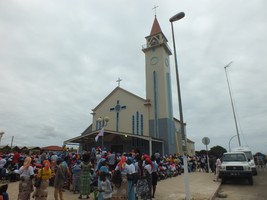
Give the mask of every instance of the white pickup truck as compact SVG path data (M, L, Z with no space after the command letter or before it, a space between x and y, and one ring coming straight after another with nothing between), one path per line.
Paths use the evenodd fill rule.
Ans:
M257 171L253 155L252 156L252 152L250 148L248 147L235 147L237 148L232 148L232 151L235 152L243 152L245 153L250 165L252 169L252 173L255 177L257 175Z
M219 176L221 179L222 180L222 184L225 183L226 179L228 180L232 179L241 178L247 179L250 185L253 185L253 180L252 169L249 163L245 153L241 152L229 152L223 154L221 168L219 172Z

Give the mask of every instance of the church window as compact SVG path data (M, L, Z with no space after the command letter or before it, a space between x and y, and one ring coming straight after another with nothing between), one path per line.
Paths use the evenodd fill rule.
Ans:
M149 47L154 46L158 44L159 44L160 38L161 37L157 36L155 37L149 38L147 41L147 42L149 46Z
M144 125L143 114L141 114L141 135L143 135L144 129Z
M157 44L158 44L158 43L157 39L153 38L151 42L152 47L153 46Z
M137 110L136 115L136 132L138 136L139 134L139 113Z
M117 112L116 115L116 130L118 133L119 127L119 112Z
M133 114L132 119L132 134L135 134L135 116Z

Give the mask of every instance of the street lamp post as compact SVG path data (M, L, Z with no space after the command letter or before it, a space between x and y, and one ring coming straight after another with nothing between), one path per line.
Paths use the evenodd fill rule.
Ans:
M170 23L171 23L172 35L173 44L174 52L175 65L176 73L177 86L178 100L179 111L181 127L182 141L183 160L184 166L185 181L186 199L189 200L190 198L189 180L188 175L188 164L187 159L186 136L184 128L183 114L182 105L181 93L179 77L178 69L178 65L177 58L175 40L174 35L173 22L177 21L181 19L185 16L185 13L184 12L180 12L169 19Z
M4 131L0 130L0 146L1 144L1 140L4 134Z
M227 81L229 91L230 97L232 108L234 118L236 130L238 139L239 146L241 146L241 143L239 133L237 121L236 117L236 113L234 107L233 98L232 100L232 95L230 87L229 80L227 74L227 68L230 67L231 63L232 65L232 60L229 64L224 67Z
M0 144L1 146L1 141L3 136L5 132L0 130Z
M108 122L109 122L110 118L107 116L105 116L103 120L100 116L97 120L100 124L100 129L105 128L106 127ZM101 144L102 147L102 151L104 147L104 131L103 129L102 142L102 146Z
M228 144L229 148L229 153L231 150L230 144L232 139L238 135L235 135L231 137Z

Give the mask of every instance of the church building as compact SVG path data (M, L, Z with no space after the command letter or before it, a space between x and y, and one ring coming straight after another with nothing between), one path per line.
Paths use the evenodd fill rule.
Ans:
M168 41L161 29L156 16L155 17L150 34L146 38L146 44L142 49L145 55L146 98L142 98L118 86L92 110L93 120L91 125L80 135L65 141L65 144L79 143L82 150L91 150L91 148L99 146L113 152L129 152L133 149L137 149L141 152L151 154L157 152L164 154L183 154L182 149L182 139L180 129L180 121L173 116L173 108L172 97L171 80L170 59L171 51L168 45ZM184 143L191 142L189 146L194 148L194 142L188 140ZM189 154L195 149L187 149Z

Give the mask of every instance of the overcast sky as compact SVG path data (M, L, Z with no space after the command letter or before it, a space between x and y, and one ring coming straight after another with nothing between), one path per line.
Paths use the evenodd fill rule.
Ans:
M14 135L13 145L39 146L62 145L63 141L79 135L92 123L91 109L97 106L116 86L118 77L122 78L121 87L145 99L145 57L141 46L146 43L145 37L149 35L155 15L154 5L159 6L156 11L158 21L172 49L171 27L168 19L182 10L186 17L174 23L175 36L178 59L184 118L187 125L187 137L195 142L196 150L206 149L201 139L208 136L211 141L208 148L219 145L228 150L230 138L237 134L231 104L224 68L229 62L234 61L227 70L236 111L240 137L242 145L251 147L254 152L267 153L267 1L263 0L248 1L244 0L203 0L199 1L189 0L185 1L173 0L156 1L106 0L74 1L70 0L54 1L24 0L8 1L0 0L0 129L5 132L0 145L10 145ZM175 74L174 59L171 55L172 84L174 109L174 116L179 119L176 81ZM237 136L230 141L231 148L238 145Z

